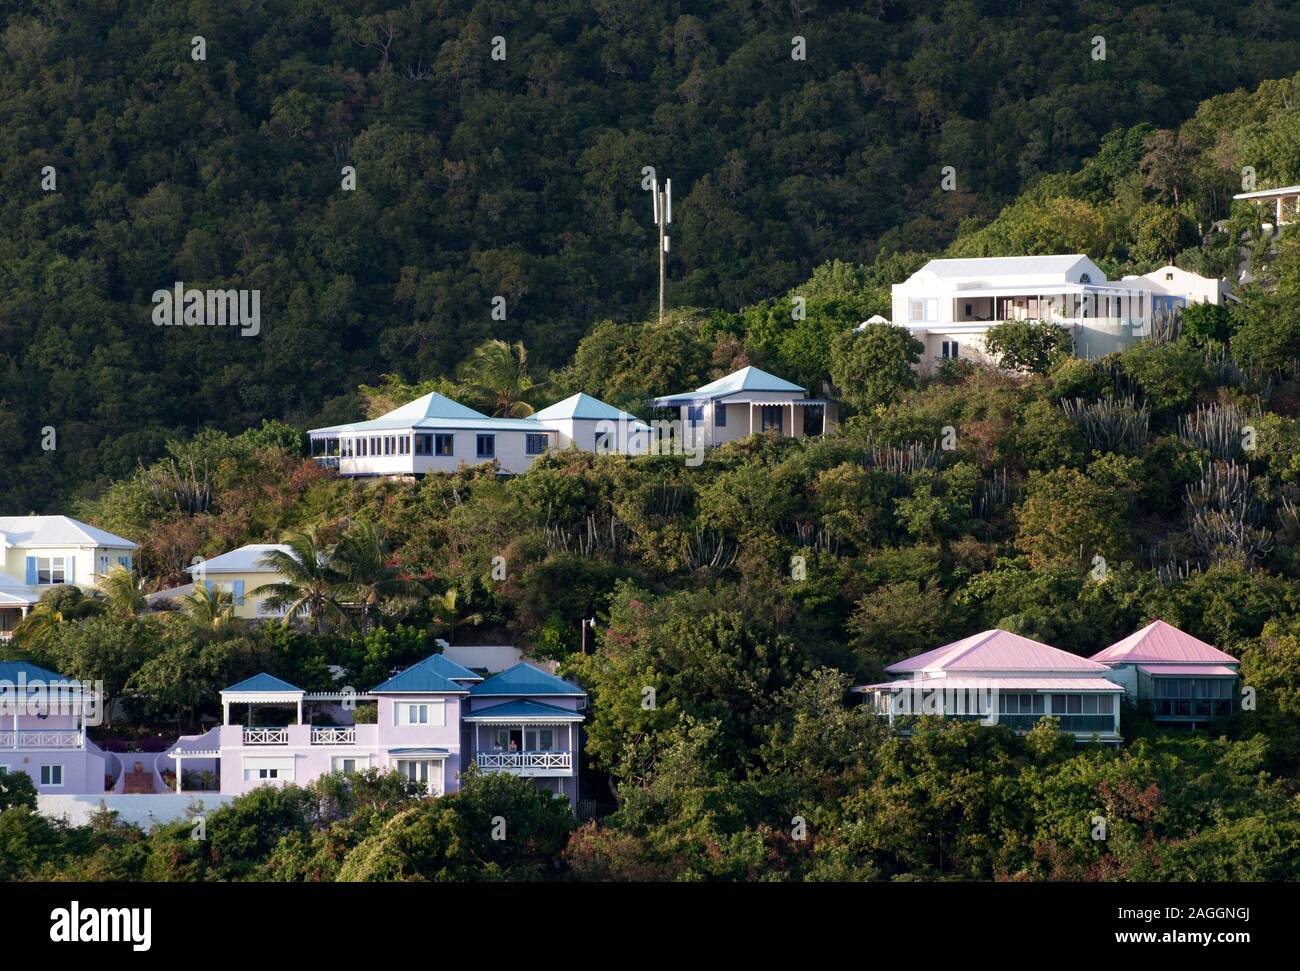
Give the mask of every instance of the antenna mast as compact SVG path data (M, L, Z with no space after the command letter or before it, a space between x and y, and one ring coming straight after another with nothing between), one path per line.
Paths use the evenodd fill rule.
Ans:
M661 191L657 178L652 181L652 206L654 218L658 232L659 252L659 322L663 322L666 300L666 257L669 250L669 238L666 233L666 227L672 222L671 201L671 179L667 179Z

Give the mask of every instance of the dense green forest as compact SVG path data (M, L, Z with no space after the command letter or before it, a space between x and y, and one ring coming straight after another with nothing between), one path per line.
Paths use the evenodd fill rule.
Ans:
M7 166L0 351L3 355L0 490L9 505L70 512L141 543L140 576L118 577L103 600L56 592L3 650L105 686L127 713L102 736L137 741L193 728L223 687L264 669L313 691L333 685L332 665L361 690L436 649L436 639L516 644L556 661L591 693L585 786L610 812L582 823L519 780L467 774L462 792L428 801L388 776L261 790L209 816L203 841L183 822L145 833L107 817L73 828L35 814L21 774L0 779L0 879L752 879L1281 880L1300 876L1300 229L1261 235L1257 210L1230 201L1249 165L1263 185L1300 180L1299 24L1276 6L953 3L769 9L745 4L645 13L611 3L458 10L416 3L390 15L286 2L184 14L161 4L13 15L6 33L6 103L31 175ZM832 393L846 405L844 426L826 439L755 437L717 449L694 469L673 456L548 455L513 480L479 467L415 482L342 480L302 457L302 428L378 410L432 387L468 400L494 388L542 405L579 389L623 405L698 384L748 362ZM1028 734L951 722L893 739L848 691L895 660L990 627L1003 627L1087 656L1159 617L1235 655L1258 703L1207 733L1170 733L1126 708L1123 747L1078 746L1045 723ZM1043 328L1003 328L1004 372L954 362L921 379L913 340L892 327L855 329L928 254L986 255L1086 251L1112 276L1165 264L1254 281L1231 308L1195 308L1133 349L1092 362L1069 357ZM142 611L141 592L182 582L192 557L285 538L341 559L372 543L372 590L419 582L422 592L379 597L367 616L321 615L323 632L235 622L219 602L198 595L164 615ZM262 336L153 328L148 293L172 282L263 286ZM646 319L654 285L643 163L675 179L674 309L662 323ZM66 192L37 193L47 143L65 146ZM505 807L515 839L491 842L486 822ZM40 426L59 426L59 450L37 454ZM357 164L357 192L338 192L338 169ZM187 59L191 34L208 38L208 62ZM808 37L808 61L788 61L792 34ZM505 291L512 311L493 323L488 299ZM103 36L104 64L84 56L86 36ZM496 34L509 41L505 63L486 54ZM1095 34L1107 37L1107 61L1088 56ZM951 157L959 189L938 188Z
M1178 127L1206 97L1290 74L1300 60L1300 16L1286 4L1055 2L817 2L634 3L279 0L175 3L170 0L6 0L0 77L0 489L7 511L56 511L163 453L166 441L210 426L234 433L272 417L301 426L356 417L359 387L390 373L410 382L448 375L485 336L524 341L541 370L562 366L597 320L638 321L655 299L654 250L643 168L673 178L677 194L671 265L673 304L731 311L784 294L829 259L876 267L876 282L894 283L909 251L936 252L1050 174L1074 172L1115 129ZM225 330L157 329L150 320L151 294L180 280L191 286L260 289L263 333L252 339ZM1222 209L1223 176L1237 161L1216 145L1203 164L1217 167L1212 194L1193 201ZM942 166L956 168L956 190L940 189ZM342 190L342 166L356 167L356 191ZM506 320L489 316L495 295L506 297ZM1169 229L1153 210L1145 238ZM985 233L969 245L997 248L999 237ZM792 59L794 37L805 39L805 59ZM45 191L44 166L56 172L56 191ZM193 60L194 37L203 37L205 60ZM1249 121L1230 107L1216 121ZM493 59L495 37L505 39L504 60Z

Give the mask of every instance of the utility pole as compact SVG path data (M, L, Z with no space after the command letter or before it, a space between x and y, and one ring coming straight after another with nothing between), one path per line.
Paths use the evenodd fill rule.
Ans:
M662 192L656 177L652 182L652 205L654 218L658 232L659 266L659 320L662 324L666 303L666 259L669 248L669 238L666 233L666 228L671 222L671 179L666 180Z

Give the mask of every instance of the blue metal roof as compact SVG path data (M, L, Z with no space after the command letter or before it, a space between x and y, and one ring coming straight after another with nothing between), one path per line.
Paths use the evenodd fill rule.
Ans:
M561 719L576 721L584 721L584 716L579 712L529 700L518 700L495 705L481 710L477 709L462 718L467 721L473 721L485 718L518 718L522 719L535 718Z
M467 680L478 682L484 680L481 676L464 666L448 658L442 654L434 654L414 665L427 667L446 678L456 681Z
M704 385L692 392L663 396L653 399L656 405L678 403L720 397L744 391L806 393L805 388L752 366L748 366Z
M466 687L444 676L427 663L431 659L426 659L391 677L371 690L371 694L399 693L408 694L461 694L468 693Z
M487 680L473 686L470 690L471 696L522 696L555 695L585 697L585 692L574 686L525 662L521 662Z
M10 682L16 685L21 676L26 682L59 683L72 682L71 678L40 667L27 661L0 661L0 680Z
M260 692L271 693L302 692L302 689L268 673L262 672L225 689L223 693L243 692L248 693Z
M390 755L415 755L446 756L450 754L448 748L428 747L400 747L386 749Z

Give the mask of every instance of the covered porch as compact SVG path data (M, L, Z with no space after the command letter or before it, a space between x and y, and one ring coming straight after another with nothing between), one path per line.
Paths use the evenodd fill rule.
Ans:
M543 777L571 776L574 772L578 725L583 719L581 713L534 701L518 701L499 705L465 716L464 720L470 724L476 765L480 770L508 772L522 776Z

